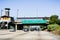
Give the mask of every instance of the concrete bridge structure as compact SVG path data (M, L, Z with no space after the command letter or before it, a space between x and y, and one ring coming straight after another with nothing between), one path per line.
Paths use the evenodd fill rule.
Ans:
M25 27L28 27L33 26L31 27L36 26L46 26L50 23L48 23L49 17L46 17L46 19L42 19L45 17L20 17L22 18L17 18L17 22L16 20L15 25L16 30L21 30Z

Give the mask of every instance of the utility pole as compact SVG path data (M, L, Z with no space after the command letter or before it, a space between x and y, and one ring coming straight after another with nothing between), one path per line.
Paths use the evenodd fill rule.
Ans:
M37 9L37 18L38 16L38 7Z
M19 9L17 9L16 21L16 23L18 21L18 17ZM15 28L17 31L17 23L15 24Z
M1 18L3 10L1 8L0 12L1 10L0 15L0 20L1 22ZM1 28L2 27L1 24L0 23L0 27L1 25L0 30Z
M17 19L18 17L19 9L17 9Z
M1 21L1 18L3 10L1 8L1 12L0 19Z
M36 8L36 17L38 17L38 8Z

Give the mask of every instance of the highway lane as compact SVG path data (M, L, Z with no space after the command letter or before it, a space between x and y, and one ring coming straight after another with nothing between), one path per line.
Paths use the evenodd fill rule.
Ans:
M0 40L60 40L60 37L53 34L45 31L29 31L30 32L18 31L18 32L8 32L9 33L5 32L6 35L3 35L4 33L2 35L0 35ZM1 34L1 33L0 33ZM7 34L6 33L7 33Z

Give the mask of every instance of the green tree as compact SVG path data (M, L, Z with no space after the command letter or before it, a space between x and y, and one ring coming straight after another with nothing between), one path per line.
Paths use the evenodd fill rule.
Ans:
M58 17L57 15L52 15L50 18L50 19L49 23L52 24L53 24L57 23Z
M44 20L48 19L47 18L46 15L43 19Z
M57 21L57 25L58 23L60 26L60 19L58 19Z

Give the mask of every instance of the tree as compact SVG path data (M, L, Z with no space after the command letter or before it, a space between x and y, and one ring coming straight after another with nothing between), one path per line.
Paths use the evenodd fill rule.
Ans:
M57 21L57 25L58 23L60 26L60 19L58 19Z
M52 15L50 18L50 19L49 23L52 24L53 24L57 23L58 17L57 15Z
M46 15L43 19L44 20L48 19L47 18Z

